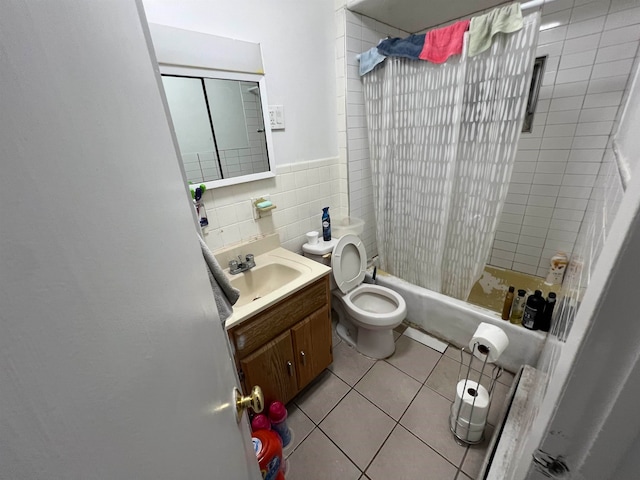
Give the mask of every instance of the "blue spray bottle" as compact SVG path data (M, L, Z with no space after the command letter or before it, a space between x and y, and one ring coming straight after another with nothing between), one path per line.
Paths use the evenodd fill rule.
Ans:
M331 241L331 222L329 212L329 207L323 207L322 221L323 239L325 241Z

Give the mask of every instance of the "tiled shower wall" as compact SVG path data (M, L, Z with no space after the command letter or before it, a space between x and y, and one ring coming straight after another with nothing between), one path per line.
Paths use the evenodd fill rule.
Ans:
M537 54L548 56L540 97L534 118L533 133L522 133L506 204L500 220L489 264L541 276L547 275L551 256L559 250L571 253L574 249L579 231L590 201L595 192L593 188L602 165L604 152L627 84L640 39L640 2L636 0L600 0L589 2L582 0L558 0L544 6Z
M347 112L343 117L339 117L339 137L345 146L344 153L348 159L349 199L349 215L365 220L365 230L361 236L368 254L369 259L377 254L371 171L365 114L364 99L356 55L376 46L380 39L388 36L395 37L405 37L407 33L364 16L349 11L341 7L336 11L337 37L337 50L338 95L342 92L346 92L345 97L339 97L338 111Z
M538 54L549 56L534 122L533 133L522 135L506 204L499 223L489 264L541 276L547 275L550 257L558 250L572 252L602 161L604 152L640 40L640 2L636 0L599 0L592 2L581 0L557 0L544 6ZM338 37L337 43L338 63L338 92L347 92L344 101L346 108L341 135L344 141L348 163L350 215L366 219L367 224L363 239L370 257L376 254L371 178L363 97L356 55L376 45L380 38L391 36L405 37L408 33L338 7L337 14Z

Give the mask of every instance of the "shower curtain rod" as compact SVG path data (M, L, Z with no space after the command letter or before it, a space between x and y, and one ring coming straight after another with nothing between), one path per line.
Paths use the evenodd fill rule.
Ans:
M541 6L546 2L543 0L533 0L526 2L521 5L521 9L525 10L526 9L536 8ZM547 3L551 3L549 0Z

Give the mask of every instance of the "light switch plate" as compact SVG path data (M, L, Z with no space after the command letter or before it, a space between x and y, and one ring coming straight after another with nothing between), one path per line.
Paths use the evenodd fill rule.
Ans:
M284 109L282 105L269 105L269 112L270 126L272 130L277 130L285 128Z

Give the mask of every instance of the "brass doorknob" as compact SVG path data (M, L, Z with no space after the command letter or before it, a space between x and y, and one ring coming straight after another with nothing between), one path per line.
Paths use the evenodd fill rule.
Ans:
M234 390L236 408L237 420L239 422L245 409L251 407L255 413L259 413L263 411L264 407L264 397L261 388L257 385L252 388L251 393L247 396L243 396L241 392L234 386Z

